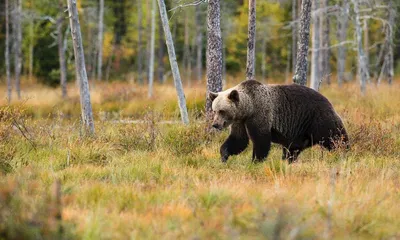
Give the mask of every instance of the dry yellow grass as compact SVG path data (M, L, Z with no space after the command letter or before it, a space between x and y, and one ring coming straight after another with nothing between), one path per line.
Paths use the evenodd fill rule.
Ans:
M340 89L336 86L324 87L321 92L329 98L343 119L349 131L352 147L351 152L328 152L316 147L302 153L297 163L288 165L280 160L281 149L274 145L266 163L252 164L249 150L223 164L219 161L218 149L227 133L219 133L213 136L204 133L202 124L193 123L188 127L164 124L118 124L96 120L96 139L81 139L76 111L79 115L79 105L67 103L77 98L76 92L62 106L73 114L68 117L56 113L64 109L53 109L62 102L57 90L32 87L25 95L34 96L22 104L6 110L12 117L17 109L25 108L29 116L15 114L17 121L27 127L29 142L14 128L1 128L0 167L4 173L0 181L0 237L14 229L13 233L29 239L31 232L44 236L82 239L237 239L323 239L400 239L400 184L400 85L369 87L366 96L360 96L357 84L349 84ZM113 109L123 117L135 117L179 119L174 88L170 86L157 86L154 99L147 99L145 88L119 83L111 86L99 85L92 93L97 119L102 111ZM56 178L62 182L62 234L48 224L52 216L38 210L50 208L53 201L47 201L46 194L51 195L51 186ZM192 114L199 117L205 88L195 87L185 90ZM12 208L14 217L7 219L7 224L2 223L2 216L9 216L7 210ZM137 114L150 108L156 112ZM40 225L29 224L36 217ZM37 114L38 110L51 115ZM3 126L11 122L1 121Z

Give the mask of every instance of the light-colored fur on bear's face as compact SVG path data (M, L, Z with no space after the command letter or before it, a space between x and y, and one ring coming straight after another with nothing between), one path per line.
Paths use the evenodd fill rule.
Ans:
M214 112L214 117L212 125L215 128L221 130L228 127L236 121L240 121L246 116L248 111L252 109L252 106L249 105L249 101L246 101L247 97L239 90L235 88L232 88L225 91L217 93L211 93L211 99L215 98L212 103L212 109Z

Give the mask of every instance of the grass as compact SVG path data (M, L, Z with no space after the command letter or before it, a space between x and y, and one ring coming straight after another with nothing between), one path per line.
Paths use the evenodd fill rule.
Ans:
M120 83L108 86L99 85L92 93L96 122L96 138L81 138L79 123L79 101L71 85L70 100L62 101L56 91L42 87L31 87L25 94L26 100L7 107L5 101L1 99L0 123L0 239L238 239L323 239L400 239L400 206L400 136L399 85L370 87L366 96L360 96L357 85L346 85L342 90L335 86L322 88L322 92L330 99L343 119L351 137L352 147L351 152L328 152L316 147L302 153L297 163L288 165L280 160L281 148L274 144L266 162L252 165L250 150L229 160L227 164L219 162L219 147L228 133L207 134L201 121L204 89L196 87L186 91L191 117L198 120L187 127L176 124L164 124L162 119L179 120L174 90L172 86L157 86L154 99L147 99L145 88ZM122 118L144 118L142 123L124 124L105 120ZM60 205L56 204L57 194L54 190L57 180L61 182ZM56 215L60 210L62 219Z

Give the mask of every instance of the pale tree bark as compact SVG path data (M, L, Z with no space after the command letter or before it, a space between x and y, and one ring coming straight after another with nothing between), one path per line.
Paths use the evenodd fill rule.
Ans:
M388 54L386 55L388 64L387 63L388 70L387 72L388 76L388 83L391 85L393 81L394 73L394 56L393 52L394 38L394 31L396 23L395 21L396 19L396 12L395 7L393 3L393 0L389 0L389 19L387 28L386 32L388 45Z
M159 23L158 30L159 37L158 60L158 79L159 83L163 83L164 81L164 44L165 44L163 35L164 37L162 22L160 17L159 19Z
M151 6L150 2L153 0L146 0L146 10L147 8L146 17L146 55L145 53L146 58L145 62L146 76L147 81L149 81L150 73L150 51L151 46L150 42L151 36Z
M182 122L185 124L189 124L189 119L186 105L186 101L183 88L178 65L174 47L174 45L169 25L167 13L165 4L164 0L157 0L160 12L160 16L162 20L166 43L169 56L169 59L173 75L175 87L177 92L178 98L178 105L179 105Z
M312 17L313 21L312 40L312 51L311 70L310 83L310 87L315 90L318 91L320 82L320 71L319 67L320 53L320 16L317 12L319 9L319 1L321 0L314 0L313 5L313 10Z
M268 38L264 37L262 39L261 53L262 57L261 68L261 77L263 81L266 81L266 51L267 43L267 39Z
M368 67L366 64L366 60L362 41L362 29L360 17L359 4L359 0L352 0L353 6L354 6L355 18L356 38L358 57L358 76L360 83L361 94L365 94L366 86L366 84L369 78L369 74Z
M369 36L368 21L369 20L365 19L363 21L363 31L364 35L363 39L364 41L364 45L365 63L368 68L369 66L369 47ZM369 79L368 80L369 82Z
M137 12L138 17L137 22L138 20L138 40L137 47L138 51L137 58L137 75L138 75L137 79L140 84L144 83L143 82L143 75L142 77L143 69L143 64L142 66L143 59L142 40L143 36L141 35L143 35L142 30L143 32L142 20L143 16L142 5L141 0L137 0L137 8L138 14Z
M102 64L103 56L103 45L104 25L104 0L100 0L99 5L99 13L98 32L98 44L97 49L98 47L97 64L97 78L99 81L102 80L102 68L103 62Z
M222 57L222 44L221 27L220 20L221 22L220 4L220 0L208 0L207 23L207 76L207 92L218 92L222 91L222 64L223 66ZM211 120L213 116L212 109L212 101L208 93L206 99L206 116L208 120Z
M196 60L196 77L199 82L202 80L202 71L203 65L202 67L203 51L203 33L201 13L201 9L200 5L196 5L196 19L195 17L196 24L196 43L197 47Z
M190 56L189 50L190 52L189 39L190 36L189 31L189 16L188 10L190 9L186 9L184 13L184 37L183 62L182 66L184 67L185 75L185 80L187 83L189 87L190 85L189 66L190 57L189 54Z
M65 54L63 32L62 24L63 24L64 17L63 0L59 0L59 16L57 20L57 39L59 56L60 72L60 83L62 95L62 99L67 97L67 76L66 63Z
M155 49L155 24L156 24L155 20L156 16L155 17L156 5L156 0L151 0L152 4L151 15L151 28L150 49L149 68L149 73L148 92L148 96L150 99L153 95L153 91L154 73L154 69Z
M34 42L34 22L32 19L29 23L29 34L30 38L29 45L29 66L28 70L29 82L32 83L33 73L33 64L34 54L33 50ZM31 4L30 6L33 11L34 2L35 1L31 0Z
M15 79L15 86L17 94L18 99L21 99L20 80L21 75L22 59L22 26L21 22L22 14L22 0L15 0L15 6L14 23L14 27L13 31L15 35L14 44L14 57Z
M10 59L9 55L10 51L9 31L10 33L9 26L9 0L5 0L5 63L6 73L7 91L7 95L8 103L12 102L11 101L12 95L12 86L10 72Z
M256 0L249 0L248 25L248 35L247 54L246 75L246 79L248 80L255 79L255 55L256 33Z
M76 0L68 0L68 8L70 21L71 33L73 41L74 52L75 60L76 76L79 82L80 96L82 119L85 135L94 135L94 123L89 88L88 79L85 64L85 60L80 26L78 13L76 4Z
M298 20L297 13L297 0L292 0L292 49L292 70L293 74L295 71L296 63L297 45L298 26L297 21Z
M312 1L310 0L303 0L302 2L300 22L299 31L299 35L297 55L296 65L296 69L295 73L293 77L293 82L300 85L306 85L307 81L307 64L308 66L307 59L309 46L310 28L311 13Z
M343 0L342 7L342 9L339 15L338 22L338 39L339 43L346 41L347 37L348 24L349 20L349 13L350 5L348 0ZM340 45L338 48L338 58L337 62L338 66L337 67L338 85L341 86L344 80L345 67L346 63L346 53L347 49L345 45Z
M324 12L320 15L320 42L319 61L320 79L325 80L327 84L330 84L330 61L329 63L330 55L330 48L329 50L330 42L330 23L329 16L330 15L326 14L326 11L322 11ZM329 5L329 1L327 0L322 0L321 3L321 9L328 9Z

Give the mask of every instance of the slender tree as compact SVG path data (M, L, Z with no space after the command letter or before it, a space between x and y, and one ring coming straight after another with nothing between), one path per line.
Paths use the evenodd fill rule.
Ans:
M19 99L21 98L20 81L21 72L22 64L22 26L21 22L22 14L22 0L15 0L15 5L14 24L14 28L13 30L15 39L14 40L14 57L15 79L15 85L18 98Z
M185 124L189 124L189 119L186 105L186 101L183 88L178 65L176 57L174 45L171 32L169 25L167 13L165 4L163 0L157 0L162 21L166 42L171 67L173 75L175 87L177 92L178 98L178 103L180 110L182 122Z
M97 78L98 80L102 80L102 70L103 50L103 45L104 25L104 0L100 0L99 5L99 13L98 32L98 44L97 49L98 47L97 72Z
M297 45L298 25L297 23L298 19L297 12L297 0L292 0L292 71L294 74L296 65Z
M163 29L162 22L161 18L159 18L158 35L159 33L158 59L158 79L159 83L163 83L164 81L164 45L165 45Z
M312 4L311 0L303 0L302 3L300 22L299 31L299 35L297 55L296 65L296 69L295 73L293 77L293 82L302 85L306 85L307 81L307 64L308 66L307 60L309 45L310 28L311 10Z
M189 40L190 36L189 27L190 29L189 22L189 14L188 10L190 9L186 9L184 13L184 39L183 58L183 64L185 71L185 80L190 87L191 82L189 74L190 56L190 47Z
M321 3L321 8L323 12L320 16L320 38L321 44L320 42L319 61L320 77L321 79L326 81L327 84L330 84L330 66L329 62L330 56L330 51L329 47L330 45L330 22L329 15L325 13L329 7L329 1L327 0L322 0Z
M207 23L207 86L207 92L217 92L222 91L222 54L222 44L221 27L220 23L221 19L220 6L220 0L208 0ZM207 95L206 104L206 115L208 120L212 119L213 116L212 111L212 101L208 93Z
M248 35L247 54L246 75L246 80L255 79L255 57L256 35L256 0L249 0L248 27Z
M150 48L149 69L148 96L150 99L153 95L153 89L154 73L154 69L155 41L155 18L156 18L155 14L156 8L156 4L155 0L151 0L152 4L151 15L151 35L150 42L151 46Z
M341 8L342 9L340 13L339 12L338 25L338 39L339 43L343 43L347 39L347 34L349 18L349 11L350 7L349 2L348 0L343 0ZM340 44L338 47L337 74L338 79L337 79L339 86L341 86L344 80L345 67L346 59L346 47L344 44Z
M321 0L314 0L313 7L312 20L313 18L312 41L312 53L311 68L310 87L318 92L320 80L320 71L319 66L320 54L319 56L320 50L320 14L318 14L319 6L319 1Z
M34 44L34 37L35 39L34 32L34 21L30 21L29 24L29 35L30 39L29 44L29 66L28 70L29 82L32 82L33 75L33 71L34 51L33 52ZM34 1L32 0L29 2L31 3L30 7L33 12L34 6Z
M388 83L392 85L394 74L394 57L393 50L394 34L394 30L396 23L395 24L396 16L396 12L393 0L389 0L389 19L387 28L386 33L388 45L388 53L386 56L387 60L387 64L388 72L387 70L388 79Z
M368 67L366 63L366 59L363 47L362 36L362 31L360 14L359 5L359 0L352 0L353 6L354 6L355 18L356 38L358 57L358 77L359 77L361 93L364 94L366 89L366 84L369 78L369 74Z
M12 102L11 101L12 93L12 86L10 72L10 62L9 55L10 49L9 42L10 44L9 37L9 0L5 0L5 46L5 63L7 83L7 93L8 103Z
M65 98L67 97L67 84L66 86L67 80L67 74L66 63L65 54L63 32L63 26L62 28L64 17L63 0L59 0L59 15L57 21L57 39L59 56L60 72L60 84L62 92L62 97Z
M137 47L138 51L137 58L137 69L138 81L141 85L143 82L143 75L142 77L143 71L143 64L142 66L143 59L142 40L143 35L142 30L143 32L142 20L143 16L142 11L142 4L141 0L137 0L137 8L138 14L137 12L138 17L137 22L138 20L138 40Z
M203 31L202 24L201 11L201 7L200 5L196 5L196 15L195 19L196 23L196 43L197 47L196 60L196 75L197 81L201 81L202 79L202 71L203 65L202 67L203 55Z
M75 59L76 77L79 82L80 90L80 98L82 117L82 121L84 129L85 134L94 135L94 124L92 110L89 88L88 79L85 64L85 60L83 48L81 32L79 18L76 4L76 0L68 0L68 7L70 22L71 32L73 43Z

